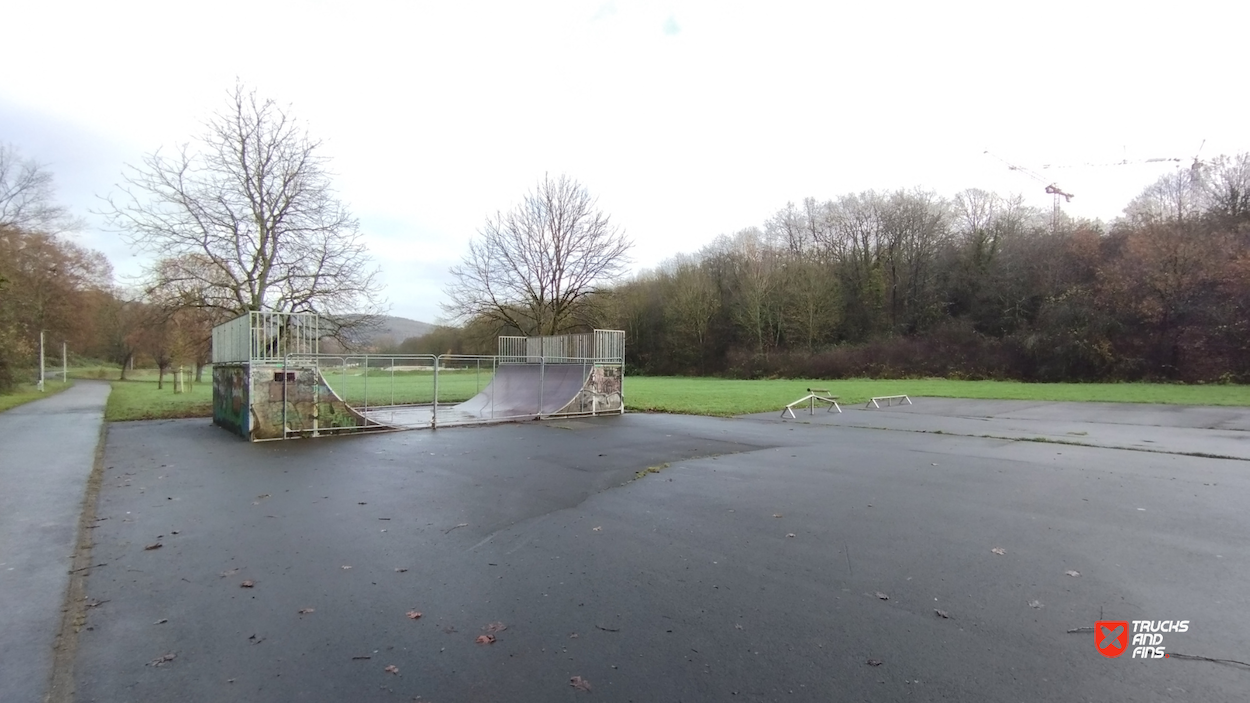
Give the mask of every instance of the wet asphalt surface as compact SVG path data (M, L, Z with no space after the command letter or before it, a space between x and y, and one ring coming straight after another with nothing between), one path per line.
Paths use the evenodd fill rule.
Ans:
M57 634L60 629L70 565L76 547L79 520L103 420L103 405L109 391L108 383L81 381L71 388L50 397L0 413L0 701L41 701L47 688Z
M1250 668L1199 661L1108 659L1096 653L1092 633L1067 633L1102 619L1187 619L1191 628L1164 641L1169 651L1250 662L1250 465L1245 461L861 427L651 415L615 417L247 445L203 420L121 423L110 426L87 591L92 603L79 638L75 675L78 701L746 701L1245 701Z

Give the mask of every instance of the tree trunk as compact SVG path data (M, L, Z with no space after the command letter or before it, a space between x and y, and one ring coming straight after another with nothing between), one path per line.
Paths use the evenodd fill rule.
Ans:
M194 383L202 383L202 375L205 364L203 362L197 361L195 365L195 372Z
M158 390L163 390L163 378L165 374L166 369L166 365L162 364L158 364Z
M123 381L127 380L127 372L133 358L133 353L131 353L126 355L121 366L121 368L119 380Z

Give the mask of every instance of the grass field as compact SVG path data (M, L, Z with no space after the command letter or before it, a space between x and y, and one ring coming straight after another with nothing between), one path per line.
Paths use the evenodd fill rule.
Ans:
M1036 384L1001 381L965 381L941 379L886 380L860 379L826 380L737 380L677 377L627 377L625 381L626 407L631 410L726 416L781 410L785 405L806 395L809 387L829 389L844 404L865 403L870 397L900 394L937 397L1061 401L1081 401L1250 406L1250 385L1190 385L1135 383L1080 383Z
M47 380L45 384L45 392L38 391L35 384L18 384L12 392L0 395L0 412L7 410L20 405L53 395L73 385L58 381Z
M389 372L371 369L367 377L358 369L352 369L346 373L323 369L323 376L330 387L349 404L363 404L367 400L370 406L397 404L430 403L434 397L434 377L432 371L407 371ZM480 371L474 369L440 371L438 379L440 403L465 401L475 395L493 379L493 372L489 367Z
M111 380L111 390L105 411L105 420L112 421L195 417L212 417L212 382L206 378L205 382L188 384L188 393L174 394L174 380L171 374L166 374L164 388L158 389L157 372L153 370L138 370L128 373L129 381Z
M845 404L854 405L874 396L905 394L913 396L1054 401L1085 401L1207 405L1250 406L1250 385L1192 385L1136 383L1079 383L1037 384L1001 381L964 381L941 379L881 380L865 379L817 380L735 380L699 377L627 377L624 385L628 410L724 416L775 411L807 394L808 387L827 388ZM172 377L167 374L165 390L157 390L155 370L138 370L130 373L131 381L114 381L105 416L109 421L211 416L211 381L194 384L190 393L174 394ZM433 374L429 371L370 371L367 378L358 367L345 371L325 370L327 383L351 404L380 405L430 402L433 397ZM443 370L439 376L439 397L442 402L466 401L489 383L493 373L488 369ZM116 378L116 369L93 368L71 371L71 375L86 378ZM13 399L33 400L28 391L22 395L0 396L0 409L13 406ZM60 384L49 381L50 392Z

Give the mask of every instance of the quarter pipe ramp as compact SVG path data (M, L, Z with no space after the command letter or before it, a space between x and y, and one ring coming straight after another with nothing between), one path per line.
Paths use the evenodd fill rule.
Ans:
M433 405L353 408L372 423L394 428L415 428L527 419L544 416L619 412L622 406L620 374L614 369L582 364L518 364L500 364L490 383L472 398L456 404L438 405L436 412Z

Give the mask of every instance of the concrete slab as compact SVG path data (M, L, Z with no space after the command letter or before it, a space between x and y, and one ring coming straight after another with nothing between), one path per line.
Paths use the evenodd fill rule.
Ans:
M794 419L779 419L777 412L745 416L757 421L814 424L824 426L846 426L1054 442L1158 452L1225 457L1250 460L1250 432L1241 428L1250 428L1250 408L1230 407L1172 406L1102 403L1053 403L1022 401L977 400L917 397L912 404L877 409L845 408L842 414L799 412Z
M64 392L0 413L0 698L7 701L42 701L47 692L53 665L54 646L60 626L86 484L92 468L109 387L105 382L80 381Z
M1168 651L1247 661L1250 650L1250 551L1242 537L1250 527L1250 482L1241 462L956 436L708 418L631 416L251 445L198 421L120 424L111 429L99 509L89 595L107 603L89 611L77 662L78 701L563 700L587 695L569 685L575 675L591 682L591 696L606 700L917 700L921 701L1244 700L1245 672L1202 661L1107 659L1096 653L1091 633L1068 633L1103 619L1188 619L1189 633L1166 636Z

